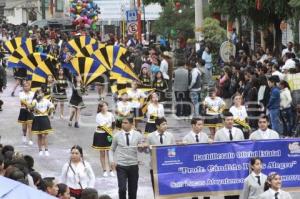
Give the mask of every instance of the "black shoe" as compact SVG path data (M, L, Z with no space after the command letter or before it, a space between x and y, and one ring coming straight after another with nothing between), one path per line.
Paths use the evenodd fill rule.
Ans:
M0 107L0 111L3 111L2 107Z
M75 128L79 128L78 122L75 122L74 126Z
M68 126L71 127L72 127L72 121L69 121Z
M12 98L13 97L15 96L13 91L11 94Z

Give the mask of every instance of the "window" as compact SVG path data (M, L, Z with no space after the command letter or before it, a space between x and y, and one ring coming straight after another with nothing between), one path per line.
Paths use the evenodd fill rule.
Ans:
M55 2L56 8L56 12L63 12L64 8L64 1L62 0L56 0L56 4Z

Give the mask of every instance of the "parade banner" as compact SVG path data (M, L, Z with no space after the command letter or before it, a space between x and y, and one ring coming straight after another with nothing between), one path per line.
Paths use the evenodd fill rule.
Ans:
M244 180L249 174L250 170L249 165L251 157L261 157L263 161L263 173L267 175L271 172L278 172L282 177L282 185L284 189L291 191L299 191L300 183L300 139L284 139L280 140L247 141L224 143L202 144L167 146L153 146L152 151L152 158L154 177L156 198L180 198L190 196L228 195L234 194L239 195L243 187Z

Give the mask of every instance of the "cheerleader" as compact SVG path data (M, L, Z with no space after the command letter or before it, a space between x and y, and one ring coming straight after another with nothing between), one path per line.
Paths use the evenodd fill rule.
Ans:
M29 140L28 144L31 145L33 144L32 139L32 134L31 129L32 127L33 115L30 109L32 101L33 101L34 93L35 92L30 91L30 85L28 82L24 82L23 87L23 91L19 93L20 103L21 101L21 107L18 119L18 122L22 124L23 137L22 138L23 143L25 143L27 142L27 138L26 136L28 135Z
M116 119L116 125L117 129L121 129L122 121L123 118L128 117L131 113L131 104L128 100L128 95L127 93L123 93L121 96L121 101L117 102Z
M230 107L229 112L231 112L233 115L234 122L234 126L242 130L244 134L245 139L248 139L249 137L249 130L251 129L248 123L247 122L247 117L248 117L246 109L244 105L242 105L242 96L239 94L237 94L233 97L234 105Z
M48 142L47 137L48 133L52 132L53 130L50 123L49 117L48 115L54 110L54 106L49 100L45 98L42 89L40 89L35 92L34 100L33 98L32 105L32 110L33 108L34 116L32 126L32 133L38 135L38 142L39 154L40 156L44 155L49 156L48 147ZM43 152L42 148L44 145L45 153Z
M153 83L152 88L154 88L159 96L159 100L160 102L164 102L165 100L165 93L167 92L168 88L167 82L164 80L163 75L161 71L158 71L155 75Z
M244 183L243 189L241 195L240 194L240 199L257 199L259 195L263 193L264 191L264 185L267 179L267 176L261 172L262 170L262 161L259 157L255 157L250 159L250 165L251 173L245 178Z
M203 105L205 109L205 125L203 126L209 127L209 128L211 135L211 139L214 139L216 128L223 126L222 121L221 114L223 111L225 107L225 103L221 98L216 96L216 88L210 88L209 91L209 96L207 96L203 102Z
M131 85L131 87L128 91L128 96L131 101L131 110L133 114L134 118L135 127L137 128L138 122L138 120L143 118L143 116L141 108L141 101L140 103L141 98L146 98L146 95L141 91L137 89L137 81L133 81Z
M14 77L16 81L16 83L11 94L12 98L13 97L15 96L15 92L18 86L23 84L23 81L26 80L27 76L27 70L24 68L14 68L13 71L14 73Z
M58 104L60 107L60 118L62 119L64 116L64 102L67 101L67 97L66 88L68 87L68 83L66 78L64 74L64 70L63 68L59 68L58 73L58 77L54 84L53 92L53 96L55 105L55 110Z
M41 86L43 87L41 87L44 94L45 98L49 99L52 103L53 101L53 97L52 99L53 93L53 89L55 80L53 75L51 74L50 74L47 76L46 83Z
M114 126L115 128L115 120L114 115L110 112L108 112L108 103L106 102L101 102L98 106L97 114L96 119L97 126L96 130L94 134L93 144L92 147L100 151L100 159L101 165L103 169L103 176L107 178L108 174L106 171L107 167L109 167L111 176L115 176L114 172L113 171L113 166L109 164L106 160L112 160L110 159L114 157L109 157L109 152L112 141Z
M71 128L74 115L75 117L75 122L74 126L75 128L79 128L79 124L78 123L80 115L80 110L84 108L85 108L85 106L83 102L82 96L85 92L85 89L82 84L81 76L76 76L73 81L73 86L71 100L70 98L71 114L69 120L69 125Z
M151 88L152 85L151 78L149 71L147 66L143 66L141 70L141 72L139 76L139 78L141 82L143 87L147 87Z
M155 121L157 118L161 118L165 116L164 113L164 109L163 105L159 103L158 99L158 95L156 93L152 93L150 103L148 104L146 116L147 116L147 122L145 128L145 132L146 134L151 133L157 130L155 123Z

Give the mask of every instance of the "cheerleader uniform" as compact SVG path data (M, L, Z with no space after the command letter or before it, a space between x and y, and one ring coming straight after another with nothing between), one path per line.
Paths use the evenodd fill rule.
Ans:
M70 106L75 108L79 108L80 109L85 108L85 106L83 102L82 96L85 92L84 88L80 86L75 86L77 87L73 87L72 94L70 101Z
M42 90L44 94L44 97L52 102L53 102L53 85L51 84L43 84L41 87Z
M142 98L146 98L146 95L141 91L137 89L138 90L129 89L127 93L128 93L128 96L131 100L131 110L133 115L135 119L141 119L143 118L143 114L141 108L141 104L140 99Z
M124 117L129 116L131 112L131 103L127 101L126 102L120 101L117 104L117 111L118 113L116 119L116 127L119 129L121 129L122 125L122 121Z
M147 122L145 128L145 132L146 134L151 133L157 130L155 123L155 121L157 118L161 118L164 117L164 108L162 104L158 104L157 106L150 102L147 108L147 112L146 114L147 118Z
M146 75L147 76L142 75L139 77L141 82L143 86L144 87L151 88L152 86L151 82L151 78L150 77Z
M246 108L245 106L235 107L237 106L232 106L229 110L233 115L234 122L234 126L242 130L244 134L245 139L248 139L249 137L249 131L251 128L247 122L246 121L247 117L248 117L247 113Z
M48 116L49 112L50 111L54 109L54 105L48 99L44 98L39 101L39 103L35 98L32 103L32 104L34 111L34 116L32 126L32 133L37 134L47 134L53 131L52 127L51 126L50 121Z
M115 119L112 113L110 112L108 112L104 114L100 112L101 113L98 113L96 117L96 121L97 125L98 125L94 134L92 147L95 149L100 150L109 150L112 142L113 133L112 133L114 122L115 124Z
M27 92L26 92L23 91L19 93L20 103L21 101L21 107L18 119L18 122L24 124L31 124L33 120L33 114L29 109L33 100L34 94L35 93L31 91Z
M168 86L166 81L164 80L158 80L160 81L153 82L153 87L156 91L159 97L159 101L162 102L163 102L167 99L165 99L165 94L168 89Z
M208 127L212 127L214 128L223 126L222 121L221 114L223 111L225 107L225 102L219 97L215 97L217 98L213 99L210 97L206 97L204 101L204 106L206 107L205 114L205 122L204 126Z
M67 97L66 88L68 87L68 83L66 78L64 77L61 79L58 78L54 86L53 93L54 100L58 102L62 102L67 101Z

